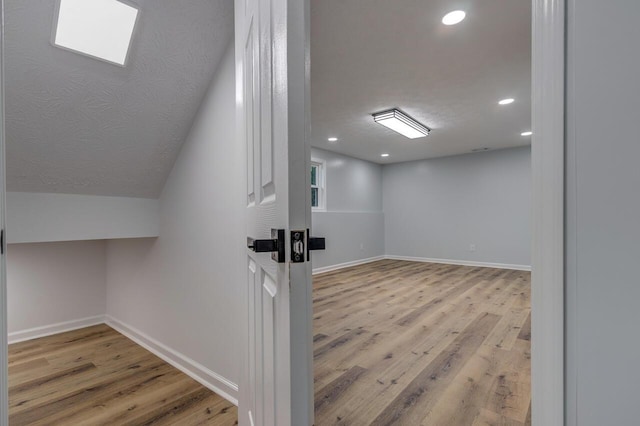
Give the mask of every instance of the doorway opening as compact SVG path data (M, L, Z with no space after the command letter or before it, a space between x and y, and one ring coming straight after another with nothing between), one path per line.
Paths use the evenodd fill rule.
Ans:
M326 237L327 252L313 254L314 284L314 379L316 424L529 424L531 420L531 77L531 3L492 1L465 5L442 1L425 3L403 1L369 8L360 2L311 1L312 207L312 233ZM410 138L380 124L377 114L394 110L431 131L423 137Z

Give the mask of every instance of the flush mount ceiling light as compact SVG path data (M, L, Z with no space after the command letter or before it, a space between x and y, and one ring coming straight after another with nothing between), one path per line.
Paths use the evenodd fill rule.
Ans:
M388 153L385 153L381 154L381 157L389 157L389 154Z
M420 138L428 135L431 130L427 127L408 116L397 109L393 109L374 114L373 115L374 121L410 139Z
M459 23L466 18L466 14L464 11L460 10L456 10L448 13L442 18L442 23L445 25L454 25Z
M500 106L501 105L506 105L510 104L514 102L514 99L512 98L505 98L507 99L503 99L498 102Z
M124 66L129 52L132 37L139 11L136 7L116 0L59 0L57 19L54 29L53 38L53 45L112 63Z
M329 137L327 140L330 142L334 142L338 141L338 138L336 137Z
M525 131L527 132L523 132L522 131L521 136L531 136L532 134L532 132L530 131Z

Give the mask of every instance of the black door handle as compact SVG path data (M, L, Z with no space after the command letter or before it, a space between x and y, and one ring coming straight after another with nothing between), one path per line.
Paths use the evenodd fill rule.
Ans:
M326 250L325 239L324 237L309 237L308 242L308 250Z
M271 229L271 239L254 239L247 236L247 247L251 250L257 253L271 252L271 259L281 264L285 262L285 243L284 239L285 231L282 229Z
M256 240L252 238L247 238L247 247L255 252L272 252L277 251L278 247L278 241L270 239Z
M309 229L307 229L307 261L310 261L310 251L315 250L326 250L325 237L311 237L310 234Z

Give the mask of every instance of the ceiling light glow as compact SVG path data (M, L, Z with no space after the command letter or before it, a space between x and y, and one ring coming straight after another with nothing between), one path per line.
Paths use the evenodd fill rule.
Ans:
M139 11L135 7L116 0L59 0L59 9L53 37L53 45L123 66L125 65Z
M427 127L408 116L397 109L393 109L374 114L373 115L374 121L410 139L425 137L432 131Z
M532 131L525 131L527 132L523 132L522 131L521 136L530 136L532 135Z
M336 137L329 137L327 140L330 142L334 142L338 141L338 138Z
M381 154L381 157L389 157L389 154L388 153L385 153Z
M466 18L466 14L464 11L460 10L456 10L448 13L442 18L442 23L445 25L454 25L459 23Z
M505 98L507 99L503 99L498 102L500 106L501 105L506 105L510 104L514 102L514 99L512 98Z

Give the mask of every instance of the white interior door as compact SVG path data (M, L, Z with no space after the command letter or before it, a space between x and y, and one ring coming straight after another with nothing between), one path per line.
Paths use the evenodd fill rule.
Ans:
M243 146L246 169L246 191L245 195L247 239L273 240L272 229L281 230L283 237L278 244L280 261L274 260L271 253L256 252L248 248L244 252L246 280L243 296L245 306L242 343L244 352L242 375L239 391L239 419L241 425L256 425L301 426L313 424L311 265L304 252L299 262L292 262L291 231L299 230L303 243L310 224L310 170L308 82L308 0L235 0L235 21L237 108L239 141Z

